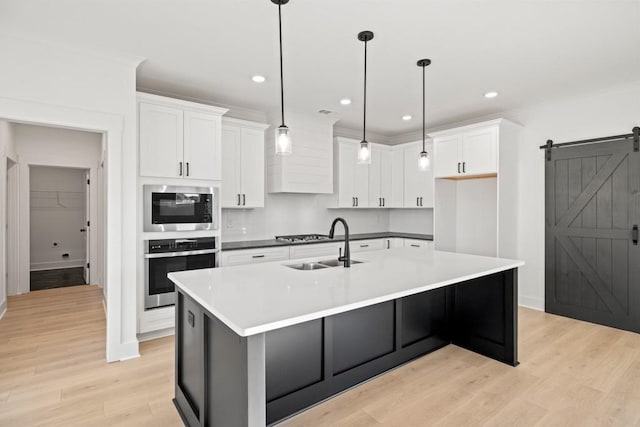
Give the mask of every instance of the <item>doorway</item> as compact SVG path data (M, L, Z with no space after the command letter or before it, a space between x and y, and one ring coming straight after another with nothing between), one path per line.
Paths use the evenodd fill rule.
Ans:
M638 241L638 228L640 217L640 153L635 151L631 140L617 140L612 142L565 147L553 152L552 160L546 162L546 263L545 308L547 312L636 332L640 332L640 247Z
M89 169L45 166L31 166L29 170L30 224L30 291L34 291L79 285L90 284L90 237L89 239L90 211Z

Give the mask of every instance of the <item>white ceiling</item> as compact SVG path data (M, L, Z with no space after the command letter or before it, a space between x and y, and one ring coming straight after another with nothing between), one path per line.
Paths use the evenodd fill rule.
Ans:
M368 129L388 136L415 130L421 126L421 72L415 61L426 56L434 61L427 69L427 126L435 125L485 115L580 92L593 91L640 78L640 0L560 1L538 0L482 1L372 0L291 0L283 9L286 109L310 112L326 109L336 112L343 127L361 128L363 44L355 36L366 28L376 33L369 45ZM268 0L4 0L0 1L0 28L62 43L147 57L138 70L138 87L146 89L264 111L279 108L277 7ZM265 74L267 82L257 86L250 78L254 74ZM489 90L499 91L499 97L489 101L482 96ZM339 99L346 97L354 100L350 106L340 106ZM411 114L415 118L407 123L400 119L403 114Z

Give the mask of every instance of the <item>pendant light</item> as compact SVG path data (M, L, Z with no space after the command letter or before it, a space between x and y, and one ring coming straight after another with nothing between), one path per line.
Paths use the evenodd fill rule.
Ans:
M367 42L371 41L374 37L373 31L363 31L358 34L358 40L364 42L364 98L363 121L363 138L360 143L360 147L358 151L357 164L371 164L371 148L369 143L366 139L366 112L367 66Z
M422 150L419 157L418 162L418 166L421 171L425 171L430 169L430 161L429 156L426 150L425 141L426 137L425 122L425 70L427 66L431 64L431 59L422 59L417 62L417 66L422 67L422 134Z
M292 142L289 128L285 125L284 112L284 98L283 75L283 62L282 39L282 27L281 6L288 3L289 0L271 0L274 4L278 5L279 37L280 67L281 101L281 112L282 124L276 129L275 142L276 155L288 155L292 154Z

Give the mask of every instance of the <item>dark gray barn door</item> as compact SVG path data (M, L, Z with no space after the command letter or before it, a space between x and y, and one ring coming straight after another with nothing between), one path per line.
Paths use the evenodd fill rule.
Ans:
M581 145L554 150L551 161L546 162L546 268L545 305L548 312L628 330L640 332L640 245L634 242L633 225L640 225L640 153L634 152L632 141L624 140L597 144Z

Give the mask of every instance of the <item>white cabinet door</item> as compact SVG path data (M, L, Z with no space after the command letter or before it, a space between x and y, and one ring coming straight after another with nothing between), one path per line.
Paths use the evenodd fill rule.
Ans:
M389 198L389 204L385 199L385 206L396 208L400 208L404 206L404 152L400 149L395 149L390 152L391 164L391 188Z
M223 125L222 132L222 157L224 161L221 166L222 173L221 196L221 207L225 208L241 206L241 191L240 187L241 179L241 166L240 162L241 150L241 127L235 126Z
M252 129L242 129L241 136L242 141L240 158L241 166L241 183L242 207L264 207L264 131Z
M356 207L361 208L369 206L369 169L368 165L364 164L357 164L354 160L355 171L354 194L356 198Z
M184 152L185 170L183 176L190 179L217 180L221 180L221 161L220 132L221 121L220 116L184 110Z
M408 145L404 150L404 207L426 208L433 207L433 174L432 170L422 171L418 168L418 160L421 149L421 144ZM427 150L432 150L428 144Z
M237 265L261 263L273 261L288 260L289 258L289 246L282 246L284 247L263 248L242 250L224 251L222 252L221 261L221 266L230 266Z
M383 150L381 153L380 170L380 195L382 199L382 203L383 207L390 207L392 200L392 162L391 151L387 150Z
M139 107L139 143L140 175L147 177L181 177L186 170L183 161L183 113L181 109L140 102Z
M434 139L434 150L433 165L432 169L436 178L443 177L449 177L458 176L462 171L462 158L461 149L462 137L459 135L445 137Z
M355 207L355 192L356 170L356 144L351 144L342 143L338 145L339 154L338 152L338 203L339 207Z
M462 170L463 174L469 175L492 174L497 172L497 139L498 135L496 126L488 128L466 133L462 137Z
M333 256L338 257L340 248L343 248L344 244L343 242L327 243L309 244L290 247L290 259L298 259L314 257L323 257L323 259L327 259Z
M371 163L368 169L368 207L382 207L381 190L381 176L382 150L381 150L374 146L371 151Z

